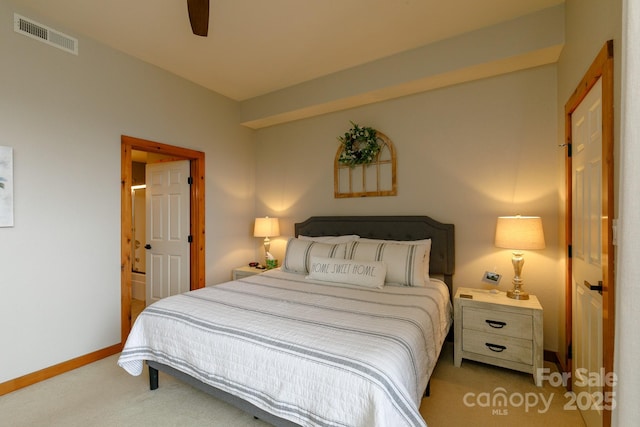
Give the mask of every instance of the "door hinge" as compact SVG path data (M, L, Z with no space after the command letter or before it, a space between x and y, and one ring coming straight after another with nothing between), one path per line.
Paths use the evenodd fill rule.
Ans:
M573 144L569 143L567 145L567 155L570 159L572 156L572 145Z
M567 359L572 359L572 346L571 342L568 346L567 351Z
M193 241L193 236L191 235L189 235L187 239L188 241L188 243L192 243Z
M194 184L193 183L193 179L192 177L188 177L187 182L190 185Z
M568 245L568 247L567 254L568 258L572 258L572 245Z

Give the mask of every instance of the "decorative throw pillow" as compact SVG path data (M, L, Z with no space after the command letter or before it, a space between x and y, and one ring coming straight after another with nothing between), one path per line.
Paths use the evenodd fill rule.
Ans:
M287 244L284 261L281 269L288 272L306 274L309 272L310 259L313 256L344 259L347 243L335 244L301 240L296 238L290 238Z
M432 242L431 239L415 240L402 241L390 240L383 240L362 238L358 240L362 242L381 243L390 243L410 245L426 245L425 257L423 261L424 273L424 277L425 283L428 283L430 279L429 274L429 267L431 246Z
M309 269L309 275L305 278L337 283L343 283L381 289L384 286L386 274L386 266L384 262L380 261L360 261L319 257L312 257Z
M385 282L389 285L410 286L425 287L424 262L427 245L423 244L376 243L368 242L364 242L357 240L348 244L346 255L346 259L362 261L383 261L386 265L387 269Z

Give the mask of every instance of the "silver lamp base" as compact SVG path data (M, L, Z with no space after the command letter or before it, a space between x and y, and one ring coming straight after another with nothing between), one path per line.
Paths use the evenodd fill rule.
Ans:
M521 273L524 262L523 254L522 251L513 251L512 262L514 269L514 278L512 282L514 286L511 290L507 291L507 297L514 299L521 300L529 300L529 294L522 290L523 282L521 277Z
M521 300L528 300L530 295L526 292L522 291L519 289L513 289L508 291L507 292L507 297L514 299Z

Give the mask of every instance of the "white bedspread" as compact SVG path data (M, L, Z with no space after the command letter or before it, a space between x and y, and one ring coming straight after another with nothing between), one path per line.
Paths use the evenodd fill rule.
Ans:
M386 287L380 290L308 281L304 276L273 270L265 273L167 298L147 307L134 324L118 364L132 375L141 375L144 360L157 361L184 372L199 380L237 396L275 415L305 426L426 426L419 412L420 402L451 322L451 308L448 291L444 283L433 280L427 288Z

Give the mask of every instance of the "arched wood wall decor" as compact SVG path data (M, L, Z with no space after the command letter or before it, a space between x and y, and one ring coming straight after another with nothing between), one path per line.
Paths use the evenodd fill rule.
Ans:
M392 196L397 195L396 169L396 154L394 145L388 137L377 130L377 135L380 141L381 148L379 153L371 163L363 165L349 166L339 162L340 156L344 149L342 143L336 153L334 163L334 198Z

